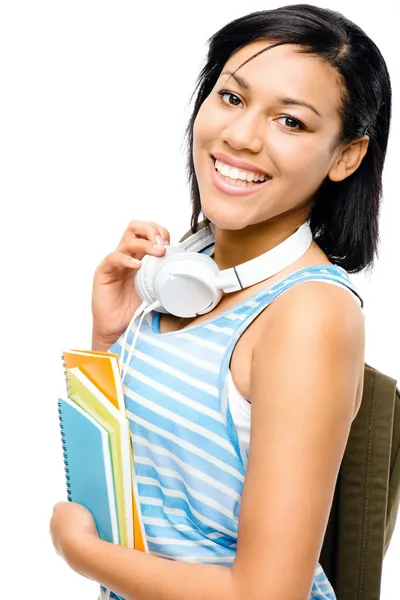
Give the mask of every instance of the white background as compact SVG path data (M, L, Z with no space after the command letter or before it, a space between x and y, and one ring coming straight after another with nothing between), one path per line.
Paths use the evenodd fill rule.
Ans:
M130 218L154 220L168 227L173 244L189 228L190 210L184 167L183 133L189 114L189 99L205 55L207 38L229 21L252 11L277 7L280 3L233 0L190 2L110 2L83 0L26 2L5 0L0 7L0 65L1 307L1 418L0 433L2 573L2 598L76 600L97 598L97 584L77 575L54 553L47 530L53 504L66 496L56 404L57 396L65 394L60 352L66 348L90 348L91 327L90 299L93 270L103 257L115 247ZM394 95L392 131L384 178L384 198L381 220L381 254L371 277L353 276L365 300L367 338L366 361L400 381L398 297L396 293L399 212L396 153L400 140L398 123L400 71L398 59L398 23L394 3L381 0L378 11L374 3L338 0L333 4L322 2L318 5L336 8L363 27L379 46L391 72ZM400 524L384 561L382 600L391 600L398 595L398 568L400 564Z

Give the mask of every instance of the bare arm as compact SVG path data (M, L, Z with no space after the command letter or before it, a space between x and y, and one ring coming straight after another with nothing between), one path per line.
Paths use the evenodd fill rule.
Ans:
M267 331L261 336L253 357L251 396L252 403L251 446L240 516L237 556L233 569L234 579L243 597L260 598L308 599L328 520L338 473L350 430L360 373L364 363L364 317L355 300L345 290L326 284L309 282L297 286L286 293L275 306L271 305Z

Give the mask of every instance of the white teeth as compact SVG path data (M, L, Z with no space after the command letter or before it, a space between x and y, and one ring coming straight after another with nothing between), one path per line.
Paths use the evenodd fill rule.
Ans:
M240 180L244 182L258 182L258 181L262 182L270 178L261 174L255 173L249 171L241 170L235 167L232 167L216 159L215 164L215 168L223 175L235 180Z
M247 187L247 183L246 182L241 180L242 179L233 179L228 177L229 183L237 187Z
M219 171L220 169L221 174L226 175L224 176L229 176L230 172L230 168L229 166L222 163L220 163L218 167L216 166Z

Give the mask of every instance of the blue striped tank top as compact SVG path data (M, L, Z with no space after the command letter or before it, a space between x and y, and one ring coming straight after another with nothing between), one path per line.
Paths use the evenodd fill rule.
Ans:
M271 285L260 290L235 306L213 318L180 331L160 333L159 327L160 313L152 312L142 322L124 382L125 405L130 425L134 470L149 553L165 558L187 562L231 566L235 558L241 497L246 472L247 458L242 452L227 400L227 377L232 353L239 338L254 319L275 299L293 286L305 281L316 280L343 286L358 295L345 269L332 265L319 265L296 271ZM310 597L314 600L335 600L336 596L321 566L317 563ZM128 333L124 361L128 354L138 326L135 322ZM110 349L121 357L122 335ZM111 591L110 598L123 600Z

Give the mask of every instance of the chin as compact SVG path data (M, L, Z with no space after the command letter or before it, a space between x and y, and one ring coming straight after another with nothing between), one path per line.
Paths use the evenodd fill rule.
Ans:
M218 228L224 230L240 230L250 225L246 221L242 212L236 209L230 209L225 206L219 206L215 205L207 208L202 207L202 211L205 217L206 217Z

